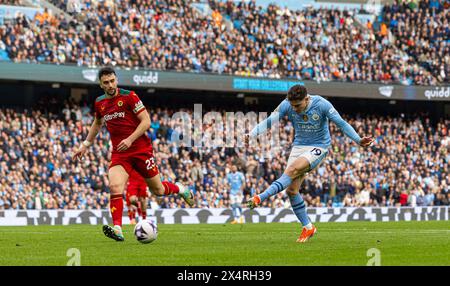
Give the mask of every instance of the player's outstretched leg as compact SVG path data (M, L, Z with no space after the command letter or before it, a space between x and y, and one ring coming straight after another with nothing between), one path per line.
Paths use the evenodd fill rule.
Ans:
M166 181L161 181L159 173L154 176L146 179L147 184L152 193L158 196L166 196L179 194L177 195L182 198L191 208L194 204L194 197L192 192L182 184L178 182L176 184Z
M247 202L247 206L251 209L252 209L260 205L263 201L287 188L292 182L292 181L291 177L286 174L283 174L280 178L275 181L262 193L258 195L255 195L251 200Z

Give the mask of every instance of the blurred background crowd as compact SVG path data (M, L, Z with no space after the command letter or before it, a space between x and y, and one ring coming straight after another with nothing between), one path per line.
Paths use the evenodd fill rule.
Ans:
M364 115L344 116L360 134L372 134L376 140L374 146L365 151L342 134L332 122L330 126L332 141L330 153L319 168L308 175L301 189L307 205L328 207L345 206L416 206L449 205L450 197L450 176L448 168L450 161L449 118L433 124L425 114L401 115L397 117ZM93 119L92 111L87 104L77 105L66 101L63 105L55 98L44 98L41 105L29 110L5 108L0 110L0 209L94 209L107 208L108 202L107 173L111 147L107 130L103 129L89 153L82 162L71 162L72 151L86 138L89 126ZM246 200L252 195L261 192L285 170L294 128L289 121L282 120L280 126L280 147L268 152L269 143L259 142L250 148L179 147L172 141L172 135L177 129L177 121L172 119L172 115L181 109L149 107L152 123L148 136L153 139L154 154L163 179L175 182L180 181L194 191L197 208L229 207L229 186L226 177L232 165L236 165L246 178L243 188ZM176 197L157 198L151 195L149 206L155 208L171 208L184 207L184 203ZM263 203L268 207L289 207L289 201L284 192ZM212 125L203 124L203 137L211 131ZM225 116L226 110L224 106L219 111ZM225 129L224 138L232 136ZM182 109L192 115L193 109Z

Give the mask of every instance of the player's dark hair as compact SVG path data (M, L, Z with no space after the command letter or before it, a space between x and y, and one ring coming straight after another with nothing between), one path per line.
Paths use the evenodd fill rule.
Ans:
M297 84L297 85L292 86L289 90L287 94L287 98L289 101L298 100L303 100L307 95L307 91L305 86Z
M116 75L116 74L113 68L109 67L103 67L103 69L102 67L98 73L98 79L101 80L101 77L105 75L113 74Z

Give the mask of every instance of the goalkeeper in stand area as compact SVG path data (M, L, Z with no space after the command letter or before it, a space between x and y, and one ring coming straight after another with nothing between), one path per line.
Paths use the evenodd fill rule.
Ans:
M263 133L270 127L272 122L276 122L281 118L287 117L289 121L293 124L295 132L294 140L288 162L287 167L282 176L275 181L263 192L254 196L247 202L247 206L252 209L258 206L270 197L286 189L293 211L303 226L302 231L296 242L304 243L309 240L317 231L316 227L312 224L307 215L305 202L299 192L302 183L307 173L312 171L321 163L328 153L328 149L331 144L331 139L329 129L329 120L333 121L343 132L344 134L360 146L365 148L371 145L373 141L373 137L360 137L351 125L344 120L329 101L322 97L317 95L309 95L306 88L302 85L294 85L288 90L287 97L268 118L258 124L245 138L245 143L248 148L250 138L254 138Z

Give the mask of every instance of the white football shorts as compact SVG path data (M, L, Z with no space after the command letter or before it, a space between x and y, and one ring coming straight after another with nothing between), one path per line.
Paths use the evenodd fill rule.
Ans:
M328 153L328 150L323 148L312 146L293 146L288 161L288 166L294 162L297 158L302 157L306 158L309 161L310 165L310 170L313 170L321 163Z
M236 195L230 194L230 204L241 204L243 199L243 195L239 194L234 194Z

